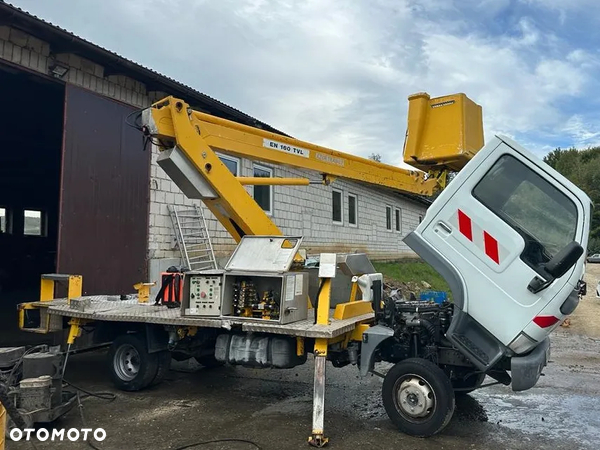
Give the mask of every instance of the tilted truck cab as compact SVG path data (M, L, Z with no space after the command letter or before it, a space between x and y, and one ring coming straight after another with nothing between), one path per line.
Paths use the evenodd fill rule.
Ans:
M445 337L482 371L488 371L500 363L509 363L513 390L517 391L533 388L549 358L549 335L578 304L578 286L585 262L591 210L591 201L583 191L520 145L505 137L495 137L486 144L454 179L432 204L421 224L404 239L406 243L445 278L451 288L455 312Z

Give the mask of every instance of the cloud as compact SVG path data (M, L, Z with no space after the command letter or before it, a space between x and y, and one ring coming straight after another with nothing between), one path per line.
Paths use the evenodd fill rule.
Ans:
M483 106L486 136L501 132L531 144L531 149L541 154L558 145L568 146L592 139L600 129L600 120L595 117L593 96L600 88L594 80L598 57L595 44L571 40L569 32L554 27L561 2L469 0L460 1L430 0L323 1L313 0L186 0L106 0L102 2L13 0L14 4L70 30L90 40L196 88L304 140L364 156L377 151L387 163L400 163L406 123L407 96L422 90L436 96L462 91Z

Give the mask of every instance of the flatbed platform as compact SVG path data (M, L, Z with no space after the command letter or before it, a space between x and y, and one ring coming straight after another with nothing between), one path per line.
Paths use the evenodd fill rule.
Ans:
M229 329L239 325L242 331L251 332L261 332L311 338L334 338L354 329L357 323L374 319L374 313L366 314L342 320L333 319L333 309L330 313L330 320L328 325L318 325L314 323L314 309L309 310L307 319L285 325L244 318L214 318L181 316L180 308L168 308L164 306L156 306L152 303L139 303L137 299L125 300L120 300L118 296L104 296L95 296L79 297L77 301L90 299L90 303L81 310L69 305L66 299L57 299L50 301L31 303L36 307L45 308L50 316L59 316L79 318L97 321L118 322L130 322L156 324L205 327Z

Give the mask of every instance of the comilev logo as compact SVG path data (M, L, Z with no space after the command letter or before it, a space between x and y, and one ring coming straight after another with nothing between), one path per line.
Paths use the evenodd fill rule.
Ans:
M30 441L33 435L41 442L49 441L62 441L66 439L74 442L81 439L85 441L91 435L97 441L102 442L106 437L106 431L102 428L93 429L87 428L78 429L74 428L67 429L54 429L50 431L42 428L36 430L32 428L26 428L22 430L18 428L13 428L9 434L10 438L14 441L20 441L25 438L26 441Z

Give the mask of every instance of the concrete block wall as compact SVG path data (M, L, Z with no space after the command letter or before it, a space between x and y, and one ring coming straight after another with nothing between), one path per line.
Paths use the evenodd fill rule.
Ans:
M6 25L0 25L0 58L42 74L52 76L51 71L54 64L58 64L69 69L62 79L67 82L88 89L104 96L112 98L137 107L144 107L149 105L150 101L144 84L122 75L113 75L105 76L104 67L80 56L70 53L55 53L49 44L33 36Z
M310 253L316 253L329 251L342 252L367 252L373 260L414 256L414 252L402 242L402 238L418 226L419 218L425 215L426 207L387 190L348 180L337 179L329 186L320 185L300 186L273 186L274 196L273 218L276 224L286 233L304 235L303 247ZM273 166L275 177L300 177L318 180L320 176L313 172ZM342 192L342 224L334 223L332 219L332 192L335 188ZM357 202L357 225L349 225L348 194L356 195ZM386 206L392 207L392 230L386 230ZM401 230L396 232L395 221L395 208L400 209L401 223ZM252 165L252 161L246 161L247 166ZM252 169L247 167L249 177Z
M402 238L419 224L419 216L425 216L425 206L406 199L386 190L350 181L337 179L332 186L315 185L305 186L273 186L273 206L272 219L285 234L304 236L303 246L311 254L325 251L344 252L365 252L375 259L391 259L415 255L403 242ZM151 177L150 258L175 258L180 255L173 243L173 232L168 210L168 204L187 206L202 203L186 198L161 168L154 163L158 153L154 149ZM203 208L216 257L227 257L235 246L235 242L207 208ZM260 166L272 168L274 177L301 177L318 180L318 173L258 163ZM334 223L332 219L332 188L341 189L343 201L343 224ZM357 196L357 225L352 227L348 222L348 193ZM239 165L239 176L253 176L253 161L241 158ZM392 206L392 231L386 229L386 206ZM395 208L400 208L402 225L399 233L395 227ZM246 186L251 195L254 187Z

